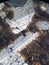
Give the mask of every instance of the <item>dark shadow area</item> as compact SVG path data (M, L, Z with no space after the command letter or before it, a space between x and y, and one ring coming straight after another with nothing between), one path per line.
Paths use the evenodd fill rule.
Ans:
M4 3L5 2L10 0L0 0L0 3Z
M46 3L49 3L49 0L38 0Z
M24 6L27 1L28 0L10 0L9 2L12 6L16 7L20 7Z
M49 4L49 0L32 0L35 2L44 2Z

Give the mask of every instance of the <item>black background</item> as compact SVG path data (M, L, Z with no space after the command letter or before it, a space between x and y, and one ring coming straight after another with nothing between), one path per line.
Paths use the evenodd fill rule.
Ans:
M49 0L40 0L38 1L42 1L48 3L49 3Z
M0 3L5 2L10 0L0 0Z
M43 2L49 3L49 0L38 0ZM0 0L0 3L5 2L10 0ZM22 0L20 0L20 1L21 1ZM36 1L37 1L37 0L36 0Z

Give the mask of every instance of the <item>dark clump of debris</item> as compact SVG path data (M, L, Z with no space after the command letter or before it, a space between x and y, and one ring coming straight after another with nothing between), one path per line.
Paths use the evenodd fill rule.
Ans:
M45 3L39 0L33 0L33 4L34 10L36 14L47 19L48 21L49 19L49 13L47 13L47 11L42 9L41 6L44 5L46 6L44 6L45 8L48 4L49 3Z
M45 18L45 19L49 21L49 15L46 11L41 9L40 7L36 7L35 10L36 14L40 16Z
M34 15L31 22L29 24L26 29L28 29L28 31L33 32L35 32L39 30L35 27L37 26L35 25L38 20L39 17L35 14Z
M6 13L6 17L11 20L12 18L13 20L14 15L14 11L12 10L8 10Z
M26 45L26 47L20 51L19 52L22 57L25 58L25 63L27 63L29 65L49 65L49 33L45 35L43 35L43 32L39 37L39 39L37 40L32 41L30 44Z
M14 18L14 10L10 4L6 2L5 2L3 7L2 10L3 11L6 13L6 18L10 20Z
M11 43L12 40L13 42L16 38L15 34L12 33L12 30L9 24L6 22L5 21L1 16L0 18L0 50L5 47Z

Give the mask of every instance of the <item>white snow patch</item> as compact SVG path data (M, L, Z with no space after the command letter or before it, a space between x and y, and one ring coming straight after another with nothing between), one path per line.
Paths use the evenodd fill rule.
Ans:
M20 19L16 20L11 20L10 22L6 22L11 26L9 27L13 28L12 31L14 34L17 34L21 31L25 29L26 29L26 28L29 23L29 21L30 23L32 19L31 19L34 14L33 12L32 14L30 14ZM17 27L17 28L16 29L16 27ZM20 29L17 29L18 28Z
M37 28L40 30L49 30L49 24L45 21L38 21L40 22L36 23Z
M26 63L24 63L24 65L29 65Z
M41 7L42 10L46 10L47 8L43 6L41 6Z

